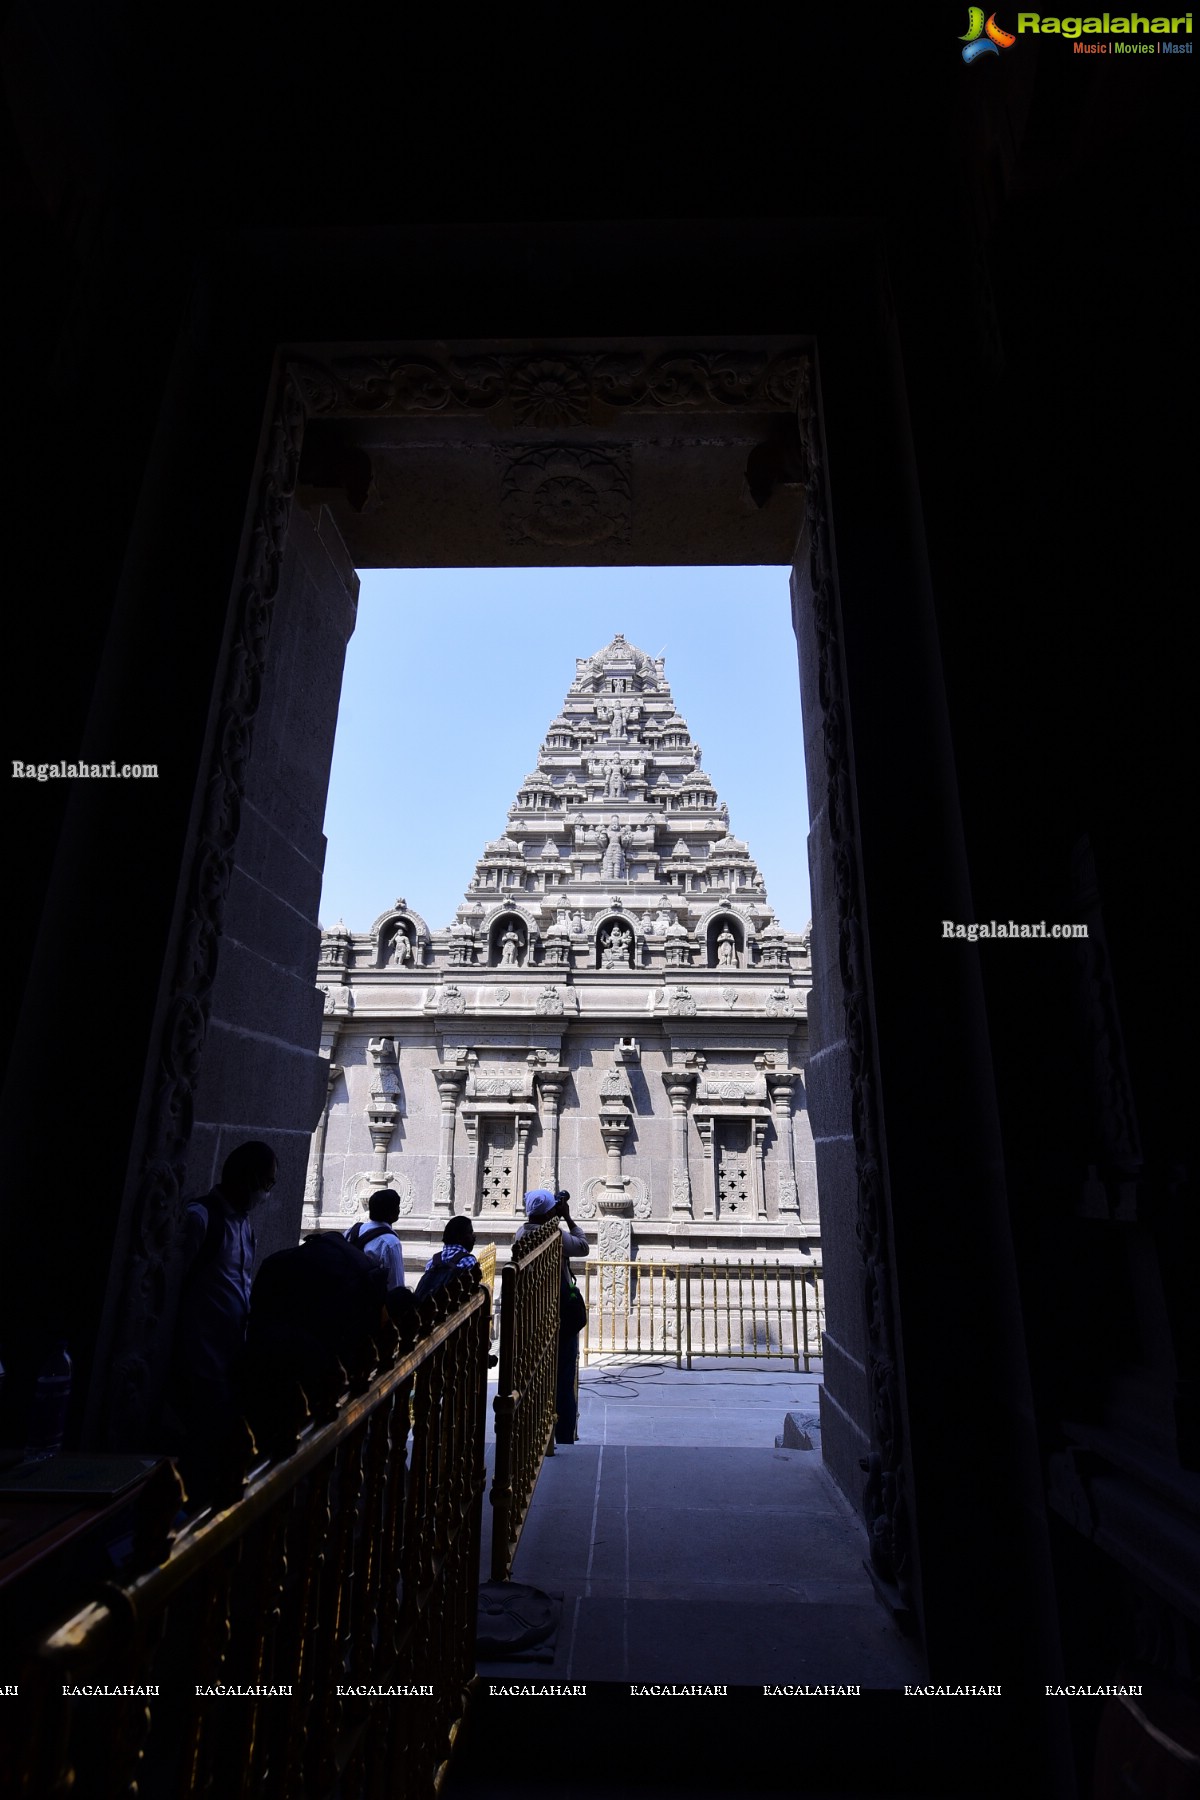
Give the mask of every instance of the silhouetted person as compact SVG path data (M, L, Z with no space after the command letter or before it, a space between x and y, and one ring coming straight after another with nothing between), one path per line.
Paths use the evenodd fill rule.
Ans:
M461 1270L477 1266L477 1260L473 1254L475 1235L471 1220L458 1214L448 1221L443 1231L443 1249L431 1258L415 1291L415 1299L420 1303Z
M347 1241L381 1264L386 1273L387 1290L404 1286L404 1269L402 1244L394 1229L400 1210L399 1197L393 1189L383 1188L372 1193L369 1200L369 1221L359 1221L344 1233Z
M235 1148L225 1160L218 1185L208 1195L187 1204L184 1226L184 1272L176 1325L174 1365L176 1398L185 1433L181 1467L190 1498L203 1499L222 1440L238 1416L237 1382L246 1338L256 1244L250 1213L272 1190L278 1175L275 1153L264 1142L248 1141Z
M570 1193L566 1189L555 1193L540 1189L527 1192L524 1198L526 1222L515 1235L514 1243L539 1223L556 1218L562 1227L561 1248L560 1322L556 1382L556 1411L555 1444L570 1444L577 1441L577 1419L578 1407L577 1380L580 1325L570 1321L569 1300L574 1283L569 1261L571 1255L588 1256L588 1242L571 1217L569 1210Z
M388 1295L385 1266L335 1231L309 1235L302 1244L267 1256L253 1284L242 1388L246 1416L262 1449L274 1450L288 1425L296 1422L294 1387L299 1383L311 1410L321 1411L341 1393L344 1375L373 1362Z

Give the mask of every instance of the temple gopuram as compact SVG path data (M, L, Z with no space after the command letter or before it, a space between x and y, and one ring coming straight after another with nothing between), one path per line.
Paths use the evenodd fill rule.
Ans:
M566 1187L601 1257L682 1261L743 1256L809 1264L820 1257L815 1161L804 1090L810 969L808 934L788 931L776 918L746 843L738 839L658 660L617 636L576 666L575 677L510 810L503 834L486 845L453 923L436 931L401 897L365 933L323 928L318 983L324 995L322 1050L329 1064L327 1109L312 1142L303 1227L342 1230L366 1215L369 1193L384 1185L397 1190L408 1268L418 1269L453 1212L476 1216L481 1232L503 1249L522 1220L521 1196L530 1186Z

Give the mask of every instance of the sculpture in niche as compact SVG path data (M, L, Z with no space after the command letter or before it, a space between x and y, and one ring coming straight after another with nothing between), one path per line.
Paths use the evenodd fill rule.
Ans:
M518 966L521 945L519 935L510 921L501 937L500 962L501 966Z
M390 959L393 966L408 967L412 966L414 958L411 939L403 926L398 925L395 931Z
M602 968L632 967L633 933L627 928L616 922L601 938L602 956Z
M728 924L724 924L717 938L717 965L721 967L736 967L738 962L735 938Z
M625 851L630 847L632 840L630 832L622 830L618 816L613 815L608 824L597 829L596 840L602 849L601 878L605 880L618 880L627 878L627 865Z

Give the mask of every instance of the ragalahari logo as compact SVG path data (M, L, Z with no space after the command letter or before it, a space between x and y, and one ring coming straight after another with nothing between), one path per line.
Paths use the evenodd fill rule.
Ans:
M1010 48L1016 41L1016 37L997 26L995 13L986 17L982 7L971 5L968 9L969 28L960 40L965 45L962 51L963 61L969 64L984 54L998 54L1000 49Z

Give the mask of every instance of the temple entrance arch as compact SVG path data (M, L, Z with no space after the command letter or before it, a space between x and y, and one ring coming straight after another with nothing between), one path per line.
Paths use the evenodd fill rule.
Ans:
M250 656L262 657L262 702L247 775L255 784L264 715L279 716L284 739L289 698L307 657L338 650L324 593L347 588L350 567L486 563L507 566L791 563L807 737L817 743L842 681L833 616L831 547L825 514L816 371L812 345L799 339L556 342L534 349L506 342L379 346L348 352L298 345L282 355L251 540L251 579L243 584L230 680ZM858 1260L843 1255L827 1275L830 1462L847 1493L859 1497L861 1460L870 1455L889 1478L874 1488L886 1530L876 1532L879 1572L899 1608L906 1605L898 1353L887 1294L885 1239L873 1236L875 1302L867 1319ZM509 1210L522 1179L532 1119L495 1120L478 1110L463 1119L476 1148L473 1210ZM820 865L854 868L853 813L842 738L810 760L810 809ZM820 1053L845 1042L842 946L857 897L826 879L824 907L814 919L814 952L823 956L829 991L812 1047ZM812 1108L819 1188L839 1245L858 1230L859 1181L835 1116L825 1131L820 1098ZM226 1041L212 1028L197 1070L197 1129L206 1143L220 1138ZM615 790L636 740L636 699L616 692L608 698L602 745ZM291 1082L292 1116L314 1127L328 1088L324 1064L303 1034L285 1058L300 1057L305 1078ZM731 1138L720 1146L722 1197L730 1214L758 1212L762 1197L749 1184L753 1158ZM521 963L535 948L502 894L481 949L488 961ZM728 908L707 921L705 963L747 957L745 924ZM596 938L596 967L635 967L635 933L616 909ZM684 783L679 805L703 814L717 801L709 775L699 765ZM610 830L600 873L618 888L627 876L624 834ZM871 1116L870 1070L861 1033L853 1043L862 1119ZM462 987L449 983L436 1003L450 1023L466 1006ZM318 756L306 773L310 792L324 794L328 763ZM379 1133L406 1118L403 1096L380 1111ZM337 696L330 686L322 701L330 749ZM268 819L278 784L264 781L255 801ZM537 814L551 799L533 785L519 799ZM457 501L450 511L435 504L452 470ZM394 934L378 954L403 959ZM829 839L832 820L847 835L839 850ZM862 1374L875 1367L865 1405ZM476 953L463 943L464 972ZM831 806L830 780L842 786Z
M825 376L818 382L813 346L794 339L500 343L342 349L293 346L280 357L220 668L204 792L227 807L198 814L185 858L179 928L163 979L162 1028L146 1081L157 1102L146 1115L103 1341L111 1371L98 1395L112 1441L137 1441L153 1396L155 1352L169 1323L170 1208L190 1142L241 1123L234 1115L190 1124L195 1095L221 1098L218 989L228 955L228 892L246 841L236 806L261 761L262 716L278 706L279 742L298 749L286 712L326 576L348 594L351 566L432 561L435 531L447 530L446 559L524 564L792 561L814 873L813 970L824 991L811 1037L825 1064L810 1088L828 1256L824 1437L828 1462L867 1518L874 1569L889 1601L945 1646L979 1640L954 1591L973 1528L937 1477L941 1444L962 1440L961 1404L927 1329L930 1270L941 1267L928 1222L954 1217L960 1269L964 1243L984 1271L996 1344L1014 1331L993 1251L995 1136L977 975L942 961L887 918L887 896L901 877L915 879L931 913L967 912L960 825L944 759L945 707L936 655L928 655L929 611L919 517L907 486L907 421L869 255L856 291L844 260L833 288L843 307L815 306ZM288 1018L280 987L259 1064L260 1121L308 1140L325 1094L319 1015ZM911 996L922 985L944 1015L957 1052L953 1065L915 1071L907 1054ZM957 1151L931 1166L923 1107L930 1078L970 1127ZM835 556L824 407L835 420L845 532ZM1028 1635L995 1580L986 1611L1017 1645ZM900 1335L898 1228L917 1331L907 1346ZM914 782L923 804L901 857L893 825ZM314 754L304 780L323 797L329 758ZM280 786L268 781L256 799L268 831ZM316 893L310 894L297 934L316 944ZM919 1369L923 1446L907 1402ZM1010 1390L988 1376L984 1386L1006 1417ZM331 743L337 680L321 698ZM965 1167L979 1212L960 1206ZM448 984L441 1003L450 1018L462 997ZM851 734L857 703L872 730ZM935 1478L918 1490L920 1455ZM441 504L454 471L455 508ZM613 709L614 742L629 723Z

